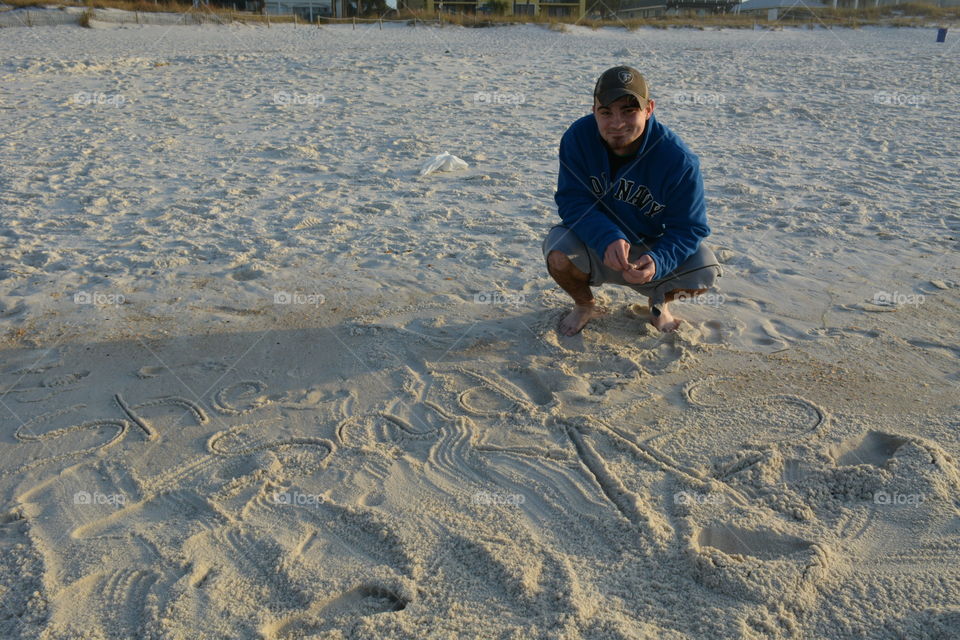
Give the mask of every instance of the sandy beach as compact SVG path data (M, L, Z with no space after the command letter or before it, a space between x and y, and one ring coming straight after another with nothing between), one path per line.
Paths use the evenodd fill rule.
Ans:
M959 39L937 45L933 29L655 30L365 26L94 26L93 30L67 25L0 30L0 638L201 638L960 639L960 260ZM660 118L701 157L714 250L725 270L714 291L670 306L685 321L674 334L647 325L645 299L609 285L596 293L611 312L569 339L554 330L571 302L546 273L539 244L558 216L553 202L560 135L590 108L595 77L617 63L644 71ZM422 164L446 151L466 161L465 170L419 175Z

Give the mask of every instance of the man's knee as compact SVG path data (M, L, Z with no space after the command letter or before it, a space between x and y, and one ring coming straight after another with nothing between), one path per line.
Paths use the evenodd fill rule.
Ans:
M565 275L570 276L578 280L585 280L589 279L589 274L580 270L564 252L557 250L550 250L547 255L547 263L549 272L555 275Z
M547 256L547 264L550 270L556 272L564 272L568 270L574 265L566 254L558 250L551 250Z
M568 255L561 251L554 249L547 253L547 269L554 278L564 276L585 282L590 279L590 274L582 271L575 265Z

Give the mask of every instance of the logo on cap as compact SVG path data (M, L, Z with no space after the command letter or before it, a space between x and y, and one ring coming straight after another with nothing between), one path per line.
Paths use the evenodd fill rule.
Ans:
M629 84L633 79L633 74L628 71L620 71L618 76L620 80L623 84Z

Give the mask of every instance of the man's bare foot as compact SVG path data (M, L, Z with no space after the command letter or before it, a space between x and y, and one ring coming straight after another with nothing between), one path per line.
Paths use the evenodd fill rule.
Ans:
M563 318L559 324L558 331L563 335L568 336L572 336L580 332L585 325L592 319L606 313L606 308L594 305L575 305L573 309L568 315Z
M651 314L650 324L651 324L660 331L664 333L670 333L676 331L683 320L672 315L665 304L660 307L660 315Z

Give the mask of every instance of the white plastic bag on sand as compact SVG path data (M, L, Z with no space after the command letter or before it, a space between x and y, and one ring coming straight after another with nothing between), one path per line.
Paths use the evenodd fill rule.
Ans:
M465 161L447 152L443 152L442 154L437 156L423 165L419 175L427 175L434 172L446 172L467 169L468 165Z

